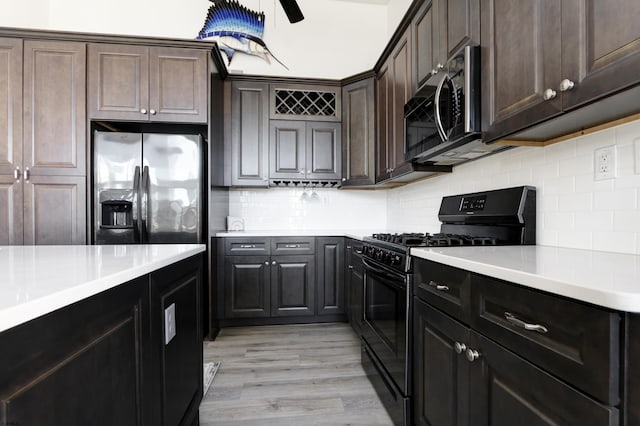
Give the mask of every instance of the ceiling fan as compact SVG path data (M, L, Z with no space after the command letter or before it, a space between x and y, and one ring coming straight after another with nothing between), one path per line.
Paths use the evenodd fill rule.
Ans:
M300 21L304 19L304 16L301 11L298 5L296 0L280 0L281 5L285 12L290 22L291 23L295 23Z

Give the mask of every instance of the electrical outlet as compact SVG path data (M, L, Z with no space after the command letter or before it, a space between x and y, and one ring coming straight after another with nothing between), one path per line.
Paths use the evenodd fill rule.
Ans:
M165 309L164 315L165 323L165 346L175 337L176 333L176 327L175 306L175 302Z
M635 156L635 174L640 174L640 137L634 140Z
M595 152L595 180L611 179L616 177L616 148L615 145L597 149Z

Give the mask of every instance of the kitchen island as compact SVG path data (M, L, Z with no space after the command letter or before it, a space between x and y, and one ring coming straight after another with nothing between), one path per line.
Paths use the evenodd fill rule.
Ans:
M204 245L114 245L110 246L22 246L0 247L0 366L0 421L7 424L196 424L202 392L202 347L201 300Z

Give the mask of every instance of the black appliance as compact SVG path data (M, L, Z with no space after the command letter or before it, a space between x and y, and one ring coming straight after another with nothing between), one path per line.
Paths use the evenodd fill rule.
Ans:
M466 46L439 70L434 70L432 75L418 90L414 96L404 107L405 127L405 160L432 165L452 165L477 158L508 147L500 145L486 145L481 141L480 104L480 46Z
M409 251L411 247L450 246L519 245L535 244L536 226L536 189L529 186L443 197L438 216L442 223L439 234L409 233L398 234L380 233L364 238L363 251L364 286L363 298L362 365L394 423L400 425L411 425L411 409L412 379L411 364L413 269Z

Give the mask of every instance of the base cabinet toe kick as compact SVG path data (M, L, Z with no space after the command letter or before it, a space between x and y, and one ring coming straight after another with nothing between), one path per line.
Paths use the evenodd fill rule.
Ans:
M135 279L0 333L0 425L162 425L197 424L199 404L202 398L202 347L201 300L203 254L198 254ZM166 311L174 313L167 324ZM173 328L167 335L167 327Z
M558 424L629 425L640 424L640 316L600 307L463 270L420 258L414 257L415 273L413 325L413 420L418 425L437 424L477 425L503 424ZM443 283L456 290L453 294L432 289L428 282Z

